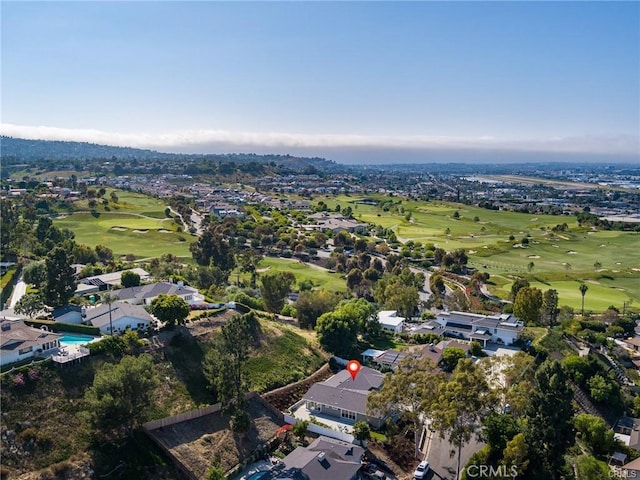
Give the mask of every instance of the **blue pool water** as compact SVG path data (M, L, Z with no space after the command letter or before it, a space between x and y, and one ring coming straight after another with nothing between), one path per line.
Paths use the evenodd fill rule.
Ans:
M74 334L65 333L60 339L60 343L63 345L81 345L89 343L99 337L94 337L90 336Z

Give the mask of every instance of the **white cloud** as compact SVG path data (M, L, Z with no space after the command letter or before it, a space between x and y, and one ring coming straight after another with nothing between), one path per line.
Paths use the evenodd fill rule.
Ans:
M421 136L375 136L340 134L319 134L315 135L286 133L233 132L221 130L188 130L169 133L117 133L88 129L72 129L44 126L24 126L9 124L0 124L0 134L19 138L87 142L91 143L154 149L162 151L178 151L208 153L219 149L243 151L268 149L273 150L281 149L282 154L288 149L312 149L316 150L341 148L356 149L376 149L380 148L410 150L461 150L566 153L637 156L640 151L640 141L638 136L624 135L592 135L569 137L555 137L531 139L519 139L499 138L485 135L473 137Z

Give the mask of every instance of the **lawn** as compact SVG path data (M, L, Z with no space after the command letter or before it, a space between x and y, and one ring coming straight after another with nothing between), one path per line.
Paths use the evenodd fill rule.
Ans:
M56 219L54 224L61 228L68 228L74 232L76 241L94 247L99 244L105 245L112 249L116 256L132 254L139 258L156 257L166 253L171 253L177 256L190 257L189 245L197 238L187 233L177 232L175 224L169 219L155 219L133 214L98 212L97 214L85 213L77 213Z
M262 271L266 269L277 271L288 271L294 274L298 285L304 281L311 281L315 287L319 287L331 291L347 291L346 282L339 273L331 273L324 269L301 262L296 259L290 259L270 257L264 257L257 268Z

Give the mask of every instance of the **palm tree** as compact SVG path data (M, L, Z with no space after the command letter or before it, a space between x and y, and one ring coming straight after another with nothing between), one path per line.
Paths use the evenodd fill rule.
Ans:
M111 307L114 302L118 300L119 297L117 295L113 295L108 292L107 292L103 294L102 294L101 298L104 303L108 304L109 308L109 316L110 330L110 334L113 335L112 316L112 309Z
M588 287L586 284L582 283L579 288L580 291L582 296L582 309L581 307L582 312L582 316L584 319L584 301L585 295L588 289Z

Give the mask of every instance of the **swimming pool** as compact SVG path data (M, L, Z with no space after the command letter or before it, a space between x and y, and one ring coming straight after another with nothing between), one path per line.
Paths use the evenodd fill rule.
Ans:
M65 333L59 340L61 345L83 345L92 342L100 337L95 337L84 335Z

